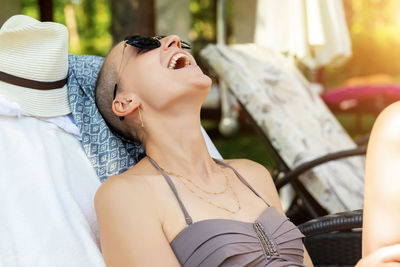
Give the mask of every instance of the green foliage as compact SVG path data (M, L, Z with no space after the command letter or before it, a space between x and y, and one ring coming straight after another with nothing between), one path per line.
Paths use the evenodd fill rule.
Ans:
M192 13L192 29L191 36L193 41L200 40L206 41L210 42L215 41L215 31L216 11L215 13L216 7L216 1L210 0L192 0L190 4L190 10Z
M203 66L203 63L199 55L200 51L209 43L216 43L217 29L216 30L217 12L217 0L191 0L190 7L191 14L192 20L191 29L189 35L190 40L192 45L192 53L196 60L199 65L207 72L206 67L207 66ZM226 0L226 5L225 9L226 11L225 26L226 30L227 40L230 40L231 24L230 22L232 17L233 3L235 1Z
M192 22L191 29L189 35L190 40L192 44L192 52L196 59L198 57L199 53L204 46L209 43L216 43L216 1L210 0L191 0L190 6L190 10L192 14Z
M244 158L252 160L257 162L261 164L270 170L274 169L276 165L272 157L268 152L265 145L262 140L257 134L249 132L242 132L232 137L226 138L220 136L212 139L218 150L225 159L237 159Z
M74 5L76 12L76 16L78 24L78 29L81 40L81 53L105 56L111 48L112 40L110 32L111 18L110 1L106 0L99 0L95 1L91 0L81 0L81 5Z
M40 19L39 9L38 2L37 0L21 0L22 14L23 14L27 15L36 19Z
M112 39L110 32L111 19L110 0L76 0L72 1L66 0L53 0L54 21L65 25L67 24L66 15L66 9L67 5L72 5L73 9L73 18L77 25L77 36L71 36L75 34L70 29L70 40L76 37L78 41L77 45L70 43L70 48L69 52L75 54L88 54L105 56L111 47ZM21 0L22 8L22 13L37 19L40 19L38 0Z

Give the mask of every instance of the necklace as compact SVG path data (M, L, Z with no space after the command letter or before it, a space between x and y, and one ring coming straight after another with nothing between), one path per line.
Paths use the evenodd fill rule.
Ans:
M162 170L166 173L182 179L180 179L186 188L192 193L200 199L205 202L213 206L233 214L235 214L241 210L241 206L240 201L230 182L228 177L225 172L224 169L220 167L221 170L225 178L226 182L226 186L224 190L220 192L210 192L201 188L201 187L197 185L191 180L183 176L169 171L164 168L160 167L161 171ZM217 195L225 193L230 189L235 199L237 206L237 208L233 210L227 208L214 203L207 199L202 196L196 192L188 185L187 181L203 192L207 194Z
M190 179L183 176L167 170L161 167L159 168L164 171L166 173L171 176L171 175L182 179L190 183L194 186L201 191L206 194L218 195L226 193L229 187L229 180L226 174L223 172L225 179L225 187L222 191L216 192L211 192L204 189L195 183ZM183 183L185 183L184 181Z

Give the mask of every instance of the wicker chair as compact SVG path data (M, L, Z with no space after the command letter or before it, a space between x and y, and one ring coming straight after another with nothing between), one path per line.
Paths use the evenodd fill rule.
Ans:
M298 226L306 237L305 246L315 265L345 265L354 266L361 257L361 245L362 210L355 210L355 211L339 213L325 216L309 221Z

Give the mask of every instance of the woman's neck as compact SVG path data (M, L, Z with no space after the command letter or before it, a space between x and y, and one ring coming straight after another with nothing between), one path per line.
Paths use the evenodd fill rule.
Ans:
M144 143L147 155L153 159L163 168L171 172L182 175L201 178L206 181L212 177L212 173L215 172L216 166L209 153L201 130L200 115L196 116L182 115L177 118L170 119L166 118L154 120L153 123L149 122L146 128L146 139Z

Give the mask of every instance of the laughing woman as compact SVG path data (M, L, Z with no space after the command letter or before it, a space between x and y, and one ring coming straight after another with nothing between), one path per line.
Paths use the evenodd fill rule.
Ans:
M210 89L211 81L198 66L192 56L183 49L191 47L176 36L162 37L130 36L113 48L107 57L99 76L96 89L96 102L102 115L113 130L125 138L140 140L146 149L146 156L134 167L122 174L109 178L98 190L95 201L100 230L102 250L107 266L208 266L313 266L302 242L303 235L284 215L276 189L270 175L263 166L248 160L216 160L210 157L200 129L200 109Z

